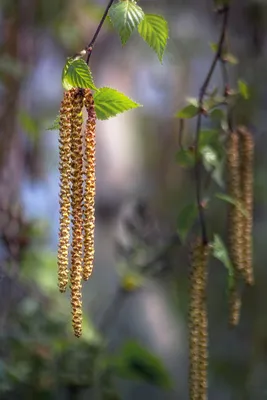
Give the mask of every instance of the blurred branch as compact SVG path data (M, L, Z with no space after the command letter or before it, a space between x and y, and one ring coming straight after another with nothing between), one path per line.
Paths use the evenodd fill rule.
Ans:
M205 114L204 105L204 98L209 85L218 62L220 62L223 50L226 34L226 30L228 22L229 12L230 8L227 6L218 12L223 15L223 20L221 32L216 52L203 84L202 85L199 94L198 100L199 110L197 118L196 130L195 147L195 168L196 190L196 196L198 208L199 220L201 228L202 238L203 244L208 243L206 224L204 213L204 210L202 206L201 193L201 164L198 158L199 152L199 140L201 128L202 120L202 115Z

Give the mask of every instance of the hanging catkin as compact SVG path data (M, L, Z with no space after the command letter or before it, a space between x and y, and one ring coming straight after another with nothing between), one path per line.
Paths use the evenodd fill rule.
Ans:
M93 97L89 88L85 92L85 106L88 114L88 118L86 123L85 140L85 184L84 207L84 249L83 272L83 279L87 281L92 273L94 260L94 240L95 218L95 183L96 179L95 170L95 154L96 142L95 138L96 120L96 116Z
M202 241L199 237L193 245L192 252L191 266L190 283L189 325L189 351L190 355L189 382L190 400L206 400L207 398L208 381L207 377L208 359L208 329L206 295L207 271L208 249L208 245L203 245Z
M82 146L83 142L82 137L82 119L83 97L83 92L77 88L73 104L72 121L71 157L72 175L72 192L71 196L72 218L72 239L71 262L71 270L70 274L71 288L72 323L75 336L80 337L82 332L82 296L81 292L82 286L81 282L82 278L82 262L83 240L83 233L82 229L83 219L83 210L82 206L83 200L83 155Z
M68 284L68 277L69 273L68 268L68 255L70 236L70 213L71 191L71 142L72 120L72 116L73 102L75 93L75 89L65 92L61 105L60 112L59 148L59 158L60 186L60 222L59 233L58 256L58 285L61 292L65 291Z
M234 272L235 275L233 279L233 283L231 288L229 290L229 294L228 298L229 302L229 325L233 327L238 325L240 319L241 303L241 299L240 294L238 290L238 278Z
M242 199L242 203L247 213L247 216L243 216L243 230L244 246L243 250L244 254L244 269L246 284L253 285L254 281L253 266L252 243L253 214L253 169L254 147L254 143L253 138L251 134L247 129L243 127L239 127L237 130L240 136L240 147L241 167L240 165L241 173L241 181Z

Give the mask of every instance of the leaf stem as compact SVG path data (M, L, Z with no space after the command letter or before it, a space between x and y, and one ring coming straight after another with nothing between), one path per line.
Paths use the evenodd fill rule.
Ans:
M199 219L201 230L203 244L207 244L208 242L207 232L204 211L201 200L201 163L198 158L199 152L199 140L201 128L203 111L204 111L204 98L214 72L218 62L221 61L221 57L225 40L229 14L230 6L226 6L221 12L223 15L223 20L222 27L217 49L210 67L203 83L200 89L198 101L199 109L196 126L195 149L195 166L196 192L196 196L198 208Z
M89 64L90 58L96 41L102 27L108 14L109 10L111 7L114 1L115 0L110 0L106 8L98 26L92 39L88 45L86 49L87 53L87 58L86 62L88 66Z

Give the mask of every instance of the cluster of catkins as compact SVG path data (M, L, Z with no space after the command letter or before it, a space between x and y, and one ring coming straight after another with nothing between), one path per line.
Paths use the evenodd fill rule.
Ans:
M239 321L241 302L241 298L239 292L239 283L243 281L249 285L253 285L254 281L252 258L252 238L253 216L253 168L254 142L251 134L245 127L238 127L235 131L231 132L228 139L227 154L227 158L228 194L237 201L237 205L231 205L229 213L229 219L228 223L229 235L228 233L230 256L233 265L234 273L232 285L230 289L229 303L230 307L230 325L237 325Z
M229 133L226 151L227 155L227 171L228 193L235 201L229 208L229 249L234 271L229 294L230 312L230 323L233 327L238 324L241 304L241 299L239 291L240 280L252 286L254 282L252 259L252 238L253 216L253 167L254 145L251 133L245 127L239 127L234 131ZM206 400L208 395L208 324L206 298L207 272L209 249L209 245L204 243L200 237L193 242L191 260L190 289L189 320L189 345L190 361L189 374L190 400Z
M65 292L69 283L71 292L72 323L75 336L80 337L82 333L82 279L87 281L92 272L94 259L94 237L95 215L95 138L96 116L93 97L90 89L73 89L65 92L61 105L60 113L59 152L60 160L59 164L60 178L60 220L58 254L58 284L60 292ZM83 130L83 106L88 113L85 130Z

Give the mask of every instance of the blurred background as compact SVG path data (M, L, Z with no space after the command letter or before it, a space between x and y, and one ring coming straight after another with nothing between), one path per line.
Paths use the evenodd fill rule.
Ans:
M162 66L138 35L133 36L123 50L118 35L107 20L101 33L91 59L91 68L97 86L110 86L123 92L145 107L97 124L96 260L92 279L83 286L84 332L80 341L72 336L69 295L58 293L56 259L58 224L58 131L49 129L57 115L62 97L61 72L67 56L73 55L89 43L107 2L103 0L2 0L0 6L0 305L0 398L9 400L24 399L148 399L188 399L187 364L188 248L181 247L176 235L177 214L192 198L194 191L193 172L182 169L174 160L179 146L179 125L173 114L184 105L186 96L196 96L211 62L212 54L209 43L218 41L220 17L214 14L212 1L183 0L139 1L145 12L162 14L169 21L170 37ZM229 330L227 323L226 269L216 261L211 262L209 273L210 358L209 373L209 398L219 400L267 399L267 303L266 298L267 276L266 262L267 208L266 159L267 55L267 3L263 0L233 0L228 38L231 51L239 60L239 64L230 68L231 83L235 88L237 78L243 78L251 87L250 101L238 104L235 119L251 128L255 138L255 220L254 239L256 286L244 291L241 324L234 330ZM211 231L225 235L226 206L216 201L209 206L207 220ZM186 127L186 133L193 133L195 124L194 119ZM219 70L212 85L222 85ZM209 190L216 190L215 182Z

